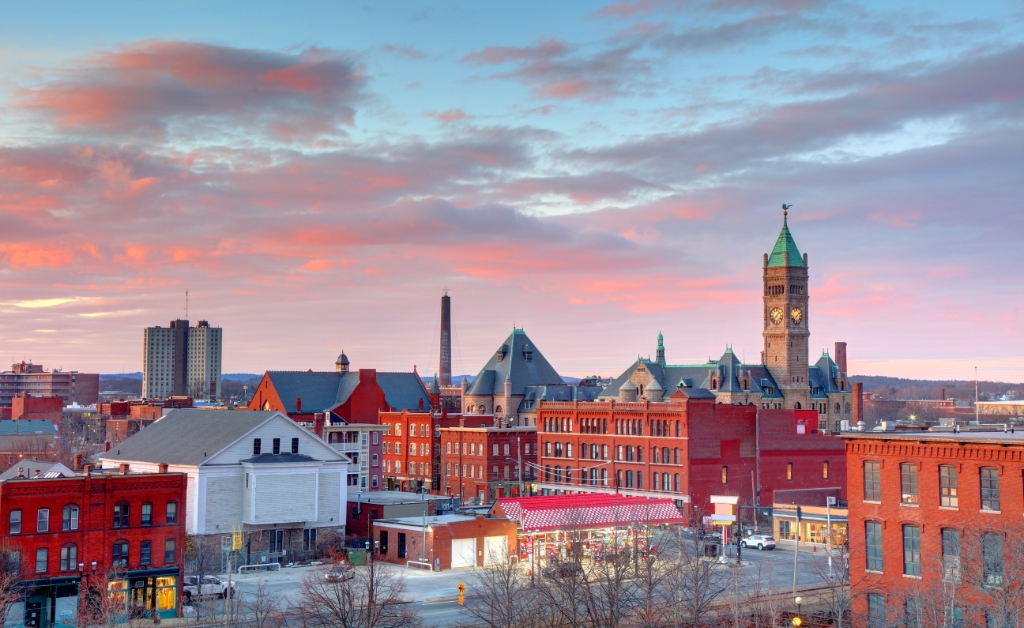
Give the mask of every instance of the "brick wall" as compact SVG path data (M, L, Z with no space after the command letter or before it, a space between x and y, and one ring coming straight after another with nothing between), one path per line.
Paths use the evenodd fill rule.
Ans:
M373 533L376 559L405 565L407 560L417 560L422 556L432 563L438 558L442 570L451 569L452 557L452 539L476 538L476 566L480 567L484 565L485 537L506 536L509 556L515 554L517 527L515 523L507 519L489 518L480 515L471 520L442 524L427 522L429 527L426 534L427 552L420 552L423 541L423 530L419 526L406 524L402 525L391 522L382 522L375 524ZM406 534L406 557L398 557L399 534ZM387 553L381 552L381 532L387 532Z

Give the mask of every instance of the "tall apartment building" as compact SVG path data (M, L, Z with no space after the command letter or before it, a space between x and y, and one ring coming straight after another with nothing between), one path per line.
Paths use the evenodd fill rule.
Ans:
M210 327L208 321L200 321L196 327L190 327L188 320L179 319L170 322L169 327L150 327L144 329L143 362L143 384L142 395L147 398L177 396L190 396L197 399L213 399L220 396L221 383L222 329Z
M210 398L215 399L220 397L221 383L222 329L210 326L207 321L200 321L197 325L188 330L187 371L187 378L188 386L186 394L195 398Z

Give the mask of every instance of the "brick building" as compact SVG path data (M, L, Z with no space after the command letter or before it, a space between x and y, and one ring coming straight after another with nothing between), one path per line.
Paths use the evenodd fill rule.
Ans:
M817 413L813 410L764 409L749 405L716 404L714 395L705 389L679 388L666 401L542 403L538 412L539 447L538 486L544 494L577 493L606 493L674 499L681 508L690 503L706 511L710 495L736 496L746 506L754 502L756 486L760 487L759 505L771 505L775 489L845 487L844 443L840 438L816 433Z
M348 456L350 460L347 485L348 492L371 491L380 491L383 487L383 468L384 436L388 428L378 425L355 423L349 424L342 422L331 425L321 425L324 419L316 418L314 423L320 431L316 433L336 450Z
M20 393L26 393L34 396L49 397L56 396L61 397L66 405L74 404L89 405L98 402L99 390L99 375L59 370L45 371L42 365L21 362L13 364L10 371L0 373L0 406L8 407L12 406L12 399Z
M460 414L449 415L446 411L436 412L411 412L404 410L400 412L380 412L378 418L380 425L388 429L384 435L383 454L384 483L389 490L420 491L425 485L427 492L438 492L440 484L441 433L444 428L459 425Z
M919 613L938 613L937 623L921 618L928 625L1008 625L1006 613L1015 611L1001 597L1020 591L1019 569L1024 538L1021 515L1024 510L1024 433L996 431L955 431L951 428L932 428L927 431L903 432L844 432L848 465L850 577L856 584L855 612L879 625L908 621Z
M498 561L506 561L515 553L517 524L509 519L478 516L452 515L440 515L428 518L412 517L379 520L374 523L373 532L375 555L381 560L403 564L412 561L431 565L434 569L442 570L466 567L482 567Z
M248 406L248 410L275 410L283 413L306 427L312 427L316 413L327 413L327 425L337 422L378 424L378 412L409 410L422 412L431 410L430 397L417 372L397 373L378 372L374 369L349 370L349 359L342 353L338 358L335 372L295 371L267 371L255 390Z
M12 479L0 482L0 520L5 524L4 545L20 559L21 579L26 589L25 601L14 606L8 619L24 615L26 625L49 626L54 624L75 625L89 598L109 594L110 601L122 615L131 606L166 618L177 616L185 540L186 474L166 472L165 468L158 473L145 474L88 472L75 477Z
M448 495L457 495L464 501L484 503L500 498L536 494L537 426L510 427L498 427L473 424L477 416L462 416L459 427L441 428L440 457L440 470L442 474L440 493Z
M11 400L11 420L47 420L57 422L61 420L63 415L64 399L58 396L40 396L30 395L22 391Z
M456 501L448 497L421 493L420 494L398 491L381 490L368 492L350 492L348 496L348 513L346 533L357 538L367 538L370 526L380 519L389 519L405 517L430 517L443 514L451 514L456 506Z

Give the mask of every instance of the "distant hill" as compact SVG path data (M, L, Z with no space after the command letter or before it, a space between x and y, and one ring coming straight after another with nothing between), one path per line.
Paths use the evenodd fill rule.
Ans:
M873 392L885 397L897 399L939 399L944 388L946 398L973 399L975 394L975 382L971 380L920 380L883 376L869 376L855 375L850 377L850 381L863 383L865 392ZM1024 392L1024 383L980 381L977 386L981 400L991 399L1009 393L1019 395Z
M99 375L100 382L104 382L110 380L135 379L140 380L142 379L142 372L135 372L131 373L103 374Z

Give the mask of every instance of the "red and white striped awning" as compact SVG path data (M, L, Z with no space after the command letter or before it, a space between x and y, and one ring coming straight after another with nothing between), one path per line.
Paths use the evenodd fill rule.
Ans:
M596 494L579 494L498 499L492 511L494 515L506 517L517 522L524 532L538 532L558 530L572 530L623 527L631 525L654 525L666 523L685 523L684 519L675 503L668 498L656 499Z

